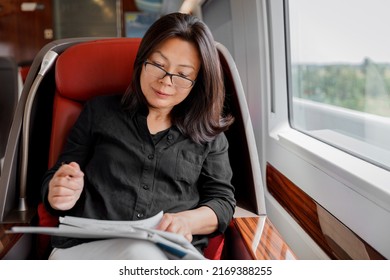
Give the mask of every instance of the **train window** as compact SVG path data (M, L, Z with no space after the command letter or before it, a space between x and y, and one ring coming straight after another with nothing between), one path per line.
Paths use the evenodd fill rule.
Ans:
M291 126L318 139L386 169L390 171L390 41L387 37L387 28L390 24L388 13L390 6L389 0L316 0L295 0L286 2L288 55L289 105Z

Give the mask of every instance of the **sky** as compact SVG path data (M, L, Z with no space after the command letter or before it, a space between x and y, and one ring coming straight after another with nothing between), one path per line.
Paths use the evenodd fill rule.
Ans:
M386 62L390 63L390 0L289 0L290 16L290 30L292 63L360 63L367 57L371 59L376 63Z

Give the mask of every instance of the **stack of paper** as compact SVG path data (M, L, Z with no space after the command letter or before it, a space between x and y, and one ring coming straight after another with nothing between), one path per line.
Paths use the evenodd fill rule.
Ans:
M6 233L28 233L43 234L76 238L100 239L115 238L129 238L147 240L156 244L165 251L168 257L172 259L205 259L203 255L186 239L181 235L154 229L158 224L163 216L163 212L161 212L150 218L138 221L117 221L82 218L70 216L60 217L59 220L60 223L58 227L13 227Z

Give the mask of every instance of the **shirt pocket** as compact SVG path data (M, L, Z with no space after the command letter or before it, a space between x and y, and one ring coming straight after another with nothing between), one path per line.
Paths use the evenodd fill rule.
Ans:
M191 185L195 184L199 178L202 166L203 158L202 156L190 151L182 150L178 152L177 162L176 160L175 177L177 181L185 182Z

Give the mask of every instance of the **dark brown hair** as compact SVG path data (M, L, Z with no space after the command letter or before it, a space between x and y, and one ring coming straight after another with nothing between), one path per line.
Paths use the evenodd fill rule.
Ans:
M179 38L195 44L200 55L201 61L201 66L195 84L186 99L172 109L171 114L172 123L177 126L180 131L198 143L210 142L215 136L226 130L233 121L231 116L223 116L223 110L225 94L223 82L223 76L218 54L215 46L215 42L209 28L201 21L197 18L188 14L172 13L162 17L153 24L148 30L143 38L139 48L134 66L134 70L132 82L123 97L122 102L125 108L133 112L147 107L147 102L141 90L140 81L141 70L146 60L160 43L170 38Z

